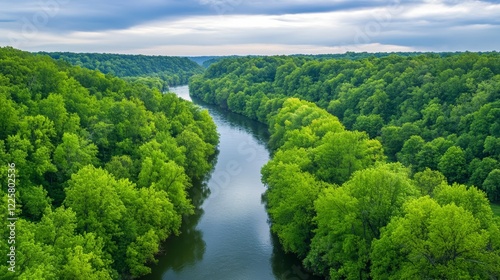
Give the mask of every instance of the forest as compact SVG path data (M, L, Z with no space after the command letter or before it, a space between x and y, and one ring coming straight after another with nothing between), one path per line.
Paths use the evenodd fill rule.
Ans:
M203 72L203 68L190 59L181 57L163 56L129 55L90 53L51 52L50 52L41 52L38 54L45 54L57 60L63 60L73 65L93 70L97 70L105 74L111 74L129 81L139 82L159 89L161 91L166 91L169 87L174 86L187 84L189 77L195 74L199 74Z
M4 46L0 51L0 173L3 187L9 181L9 190L2 188L2 209L0 217L4 222L15 217L15 242L0 242L0 250L4 256L15 252L15 265L5 261L0 264L0 279L83 279L127 279L134 278L150 273L149 263L154 262L164 240L178 234L182 218L193 213L194 208L187 193L194 181L201 180L211 168L218 140L215 124L207 112L171 93L162 94L158 89L139 82L126 81L111 75L69 64L45 55L25 52ZM174 74L183 79L197 70L186 63L187 67ZM0 229L0 234L7 240L13 229L3 225Z
M306 268L318 275L331 279L494 279L500 278L500 217L491 210L500 199L500 55L496 53L468 53L367 56L331 59L302 56L244 57L224 59L211 65L203 74L195 76L190 80L190 95L267 124L271 135L269 144L274 156L262 169L262 180L268 186L264 197L274 232L285 250L299 256Z

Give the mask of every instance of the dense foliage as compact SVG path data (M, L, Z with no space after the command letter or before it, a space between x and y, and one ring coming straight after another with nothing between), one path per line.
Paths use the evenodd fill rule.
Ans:
M163 240L173 234L178 234L182 217L193 213L193 207L187 193L192 181L204 177L211 167L210 159L218 142L216 127L208 113L172 94L165 94L139 83L132 83L91 70L57 62L47 56L35 55L10 48L0 48L0 175L2 182L7 182L8 164L15 163L16 205L17 216L15 241L16 253L15 272L8 271L9 265L5 260L0 265L0 279L108 279L133 278L149 273L148 263L153 262ZM0 219L7 222L7 189L2 187L3 204ZM8 242L0 242L0 250L5 258L10 249ZM9 236L9 227L0 228L2 238Z
M192 75L202 73L203 68L193 61L187 58L166 56L129 55L111 54L86 53L53 52L49 53L42 53L50 56L55 59L59 59L67 62L73 65L82 67L123 78L127 80L143 83L147 85L155 87L162 91L166 91L169 86L174 86L187 84L188 80Z
M249 57L224 60L208 68L205 74L192 79L190 85L192 94L210 103L214 103L267 124L267 115L272 111L271 100L294 97L313 102L338 117L346 128L367 132L370 137L378 139L383 145L385 153L391 161L400 161L415 172L422 171L428 168L441 171L450 181L476 186L486 191L491 200L499 202L500 184L496 175L500 170L500 55L496 53L464 53L443 55L431 54L407 56L391 55L383 58L371 57L357 60L349 59L314 60L303 57ZM489 176L488 184L484 185Z
M486 54L465 53L441 57L437 55L371 57L358 60L329 60L319 61L304 57L251 57L223 60L209 67L205 73L192 79L190 85L191 95L268 124L271 133L270 144L274 154L272 160L262 168L263 182L269 187L265 195L272 228L285 250L299 255L307 268L317 274L332 279L496 279L500 277L500 219L493 214L487 195L493 200L498 199L500 150L495 149L500 123L499 109L500 57L496 53Z

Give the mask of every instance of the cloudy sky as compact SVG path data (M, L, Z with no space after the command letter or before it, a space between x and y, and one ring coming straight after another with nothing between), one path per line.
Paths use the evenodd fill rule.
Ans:
M0 46L8 45L28 51L54 51L132 53L168 55L289 54L300 53L342 53L349 51L481 51L500 50L500 0L490 1L446 0L269 0L48 0L1 0L0 19Z

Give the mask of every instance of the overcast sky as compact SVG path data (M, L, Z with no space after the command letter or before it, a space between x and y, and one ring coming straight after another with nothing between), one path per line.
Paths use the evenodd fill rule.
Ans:
M107 0L0 0L0 46L8 45L28 51L53 51L96 52L168 55L289 54L302 53L343 53L347 51L491 51L500 49L500 1L436 0L383 1L343 0Z

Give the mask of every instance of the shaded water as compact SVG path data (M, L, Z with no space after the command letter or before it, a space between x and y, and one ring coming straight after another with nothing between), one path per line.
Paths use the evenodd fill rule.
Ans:
M165 254L159 258L158 264L152 266L153 273L142 279L226 280L255 280L278 279L296 280L303 279L317 279L307 274L294 256L286 254L281 250L276 237L271 234L264 205L260 199L265 188L261 182L260 168L269 160L269 153L266 147L269 135L265 126L249 119L194 100L194 103L209 111L216 124L220 135L219 152L216 163L210 178L195 185L191 190L191 196L196 207L196 214L184 220L181 236L170 238L163 246ZM191 100L187 86L170 89L183 99Z

